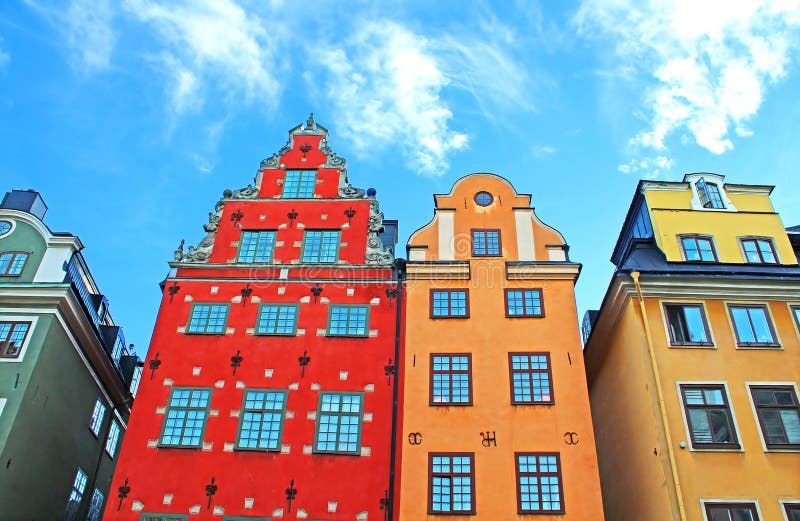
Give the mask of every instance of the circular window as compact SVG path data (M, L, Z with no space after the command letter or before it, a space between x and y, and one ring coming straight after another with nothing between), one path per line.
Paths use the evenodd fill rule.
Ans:
M486 206L490 205L493 201L493 197L490 193L483 191L476 193L474 199L477 204L481 206Z
M1 222L0 220L0 236L3 236L9 233L13 227L11 222L2 220Z

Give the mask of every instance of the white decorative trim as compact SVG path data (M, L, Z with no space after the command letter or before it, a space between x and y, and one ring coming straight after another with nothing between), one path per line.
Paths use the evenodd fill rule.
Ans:
M748 499L736 498L738 499L722 498L700 498L700 504L703 517L703 521L713 521L708 519L706 512L706 504L711 503L751 503L755 505L759 521L768 521L763 517L758 500L756 498Z

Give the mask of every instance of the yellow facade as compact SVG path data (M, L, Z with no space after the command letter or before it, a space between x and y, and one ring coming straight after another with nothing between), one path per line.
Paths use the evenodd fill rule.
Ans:
M410 236L407 272L407 307L402 412L403 451L400 469L399 520L440 519L449 506L451 516L483 520L539 519L536 514L519 513L527 507L518 504L517 461L515 453L557 453L560 464L560 490L556 518L588 521L603 520L597 465L574 297L574 285L580 266L567 260L565 240L557 231L539 221L530 205L530 195L519 195L505 179L489 174L474 174L457 181L450 194L435 196L436 207L433 221ZM544 353L549 357L553 404L529 403L513 405L509 353ZM471 404L444 405L433 395L432 356L471 355ZM434 507L431 459L434 454L456 453L471 459L470 499L460 506L447 504L446 492ZM542 317L507 317L505 289L541 289ZM432 292L449 289L468 292L468 316L453 318L432 317ZM474 230L498 230L500 245L496 255L476 255ZM491 195L491 203L482 206L475 201L478 191Z
M794 443L776 443L780 436L764 433L758 418L766 409L757 407L753 392L765 387L796 394L800 375L800 334L793 307L800 299L800 268L786 233L769 200L770 187L723 186L719 177L704 174L703 178L718 181L728 204L723 212L691 207L698 176L687 176L684 183L641 183L640 187L652 225L654 246L670 262L659 265L642 261L652 258L618 244L618 267L585 348L587 371L607 518L619 521L660 520L709 521L712 507L720 517L727 508L739 508L740 519L787 520L787 504L800 504L800 441L795 434ZM718 262L689 263L677 237L694 234L713 237ZM773 329L759 342L745 342L747 331L742 322L733 322L732 308L764 312ZM770 238L773 243L778 263L746 264L741 245L741 237ZM712 409L696 405L691 393L696 389L722 392L728 405L714 408L718 423L708 429L713 442L708 442L701 412ZM707 330L687 325L699 335L688 341L680 322L666 310L701 310ZM791 429L794 407L784 408L784 429Z

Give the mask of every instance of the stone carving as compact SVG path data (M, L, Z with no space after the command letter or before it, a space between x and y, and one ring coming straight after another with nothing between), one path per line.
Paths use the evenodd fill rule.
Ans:
M344 198L363 198L366 194L365 190L358 188L354 187L348 183L347 185L338 187L338 193L339 197Z
M237 190L226 189L223 193L223 198L242 199L253 199L257 198L259 189L251 184L249 184L245 187Z
M174 255L175 261L179 262L183 260L184 256L184 250L185 240L182 240L179 245L178 249L175 250Z
M384 246L378 235L382 225L383 215L380 211L378 202L374 197L370 197L370 214L368 224L368 236L365 260L366 264L389 265L393 264L394 258L390 248Z

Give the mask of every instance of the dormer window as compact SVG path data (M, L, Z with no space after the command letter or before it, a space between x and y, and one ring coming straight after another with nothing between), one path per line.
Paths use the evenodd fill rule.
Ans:
M725 208L718 185L714 183L707 182L702 177L697 181L696 186L701 203L704 208L721 209Z
M294 199L303 198L313 198L316 181L316 170L287 170L283 186L282 197Z

